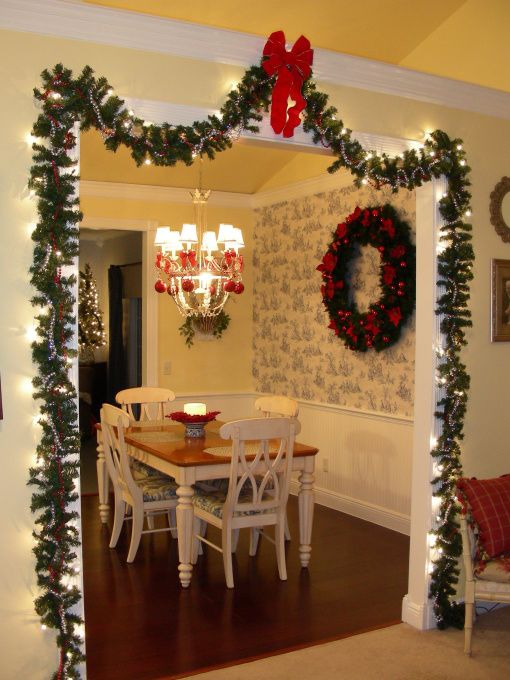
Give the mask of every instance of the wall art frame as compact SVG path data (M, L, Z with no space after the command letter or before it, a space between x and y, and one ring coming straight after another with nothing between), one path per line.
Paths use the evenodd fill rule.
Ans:
M493 259L491 266L491 342L510 342L510 260L506 259Z

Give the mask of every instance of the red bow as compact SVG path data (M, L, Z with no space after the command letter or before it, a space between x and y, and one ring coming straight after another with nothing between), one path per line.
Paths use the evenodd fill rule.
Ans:
M291 137L295 128L300 124L300 112L305 108L306 104L301 92L304 79L310 75L313 58L313 51L307 38L300 36L289 53L285 48L285 36L283 31L276 31L271 34L263 50L263 57L270 57L262 62L262 66L267 74L271 76L277 74L277 80L272 92L271 117L271 125L275 133L279 134L283 131L283 137ZM287 110L289 97L296 103Z
M181 261L182 267L184 270L188 261L190 266L193 270L197 265L196 258L196 254L193 250L188 251L184 251L184 250L179 253Z

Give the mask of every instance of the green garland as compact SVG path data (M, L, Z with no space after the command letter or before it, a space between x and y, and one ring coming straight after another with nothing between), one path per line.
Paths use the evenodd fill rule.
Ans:
M244 129L256 132L261 111L268 110L275 77L269 77L260 66L249 67L238 87L230 92L219 116L211 116L190 126L148 124L124 107L122 100L115 96L105 78L96 78L88 65L77 78L60 64L42 73L42 88L33 91L42 109L32 129L39 142L35 143L29 185L37 197L38 223L33 233L34 255L30 281L37 292L31 301L37 309L38 339L32 346L38 373L34 381L34 398L40 401L42 436L37 451L37 465L30 469L29 484L34 485L31 507L36 514L36 571L41 594L34 604L43 624L58 630L59 663L54 678L78 678L78 665L83 659L77 626L82 621L72 612L81 595L75 586L69 586L78 543L77 515L68 508L77 498L74 481L78 474L79 433L77 421L76 392L69 376L69 361L77 354L68 348L77 325L73 310L75 278L64 273L78 255L78 223L81 217L75 191L78 178L69 154L76 144L73 126L78 121L82 130L94 127L102 134L106 148L114 151L121 145L127 146L138 166L145 161L167 167L182 161L189 166L198 155L212 157L229 147ZM442 498L437 539L443 550L432 575L432 592L439 627L458 622L458 605L449 601L456 578L456 559L461 550L455 522L454 481L460 472L460 449L469 378L458 354L465 343L465 327L471 325L467 308L473 254L470 242L470 226L463 221L469 207L469 173L461 143L440 130L431 133L420 150L412 149L395 158L366 152L337 117L336 108L328 106L328 95L317 91L312 79L307 79L302 90L308 105L303 113L304 130L312 131L314 142L328 148L335 157L330 173L346 166L354 175L356 185L413 189L434 177L447 176L448 189L439 206L443 218L442 237L447 245L439 257L439 269L445 291L437 300L437 312L443 314L442 331L445 337L438 372L446 394L438 403L436 416L444 429L432 454L440 464L434 483L434 493Z
M350 350L365 351L370 348L380 351L389 347L400 339L401 330L412 313L415 305L415 247L411 242L409 225L400 220L394 208L387 205L369 207L362 210L358 207L345 220L338 225L327 251L317 269L322 272L323 284L321 288L324 303L330 318L329 326ZM380 281L381 297L370 305L367 312L361 314L352 300L348 279L349 264L354 256L356 244L375 247L380 252Z

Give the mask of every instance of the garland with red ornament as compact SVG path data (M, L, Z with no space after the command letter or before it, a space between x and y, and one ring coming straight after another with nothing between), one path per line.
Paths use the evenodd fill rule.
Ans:
M28 187L37 201L38 221L32 236L35 247L30 270L38 337L31 346L37 374L33 381L34 397L40 406L42 435L37 448L37 464L30 469L29 483L33 488L31 508L36 515L34 556L39 592L34 605L44 627L55 629L59 656L55 679L79 678L79 666L83 659L81 629L83 622L73 609L80 599L79 588L74 584L79 536L76 513L71 506L78 498L74 480L78 477L80 440L77 424L76 393L69 362L77 353L71 348L75 326L75 278L67 274L65 267L72 267L78 252L78 224L81 219L76 192L78 173L70 154L76 144L75 123L84 131L92 127L101 132L106 149L114 152L120 146L128 148L137 165L148 163L168 167L180 162L189 165L202 154L210 158L230 147L243 131L257 132L262 113L271 107L272 128L292 137L296 112L282 105L293 97L306 132L311 132L314 142L330 150L333 159L329 173L346 167L353 175L355 184L411 190L443 175L448 183L439 204L441 240L444 246L437 257L439 279L436 312L441 315L442 346L438 350L437 374L442 386L435 415L441 432L431 453L437 465L433 493L440 503L432 530L438 555L432 562L431 590L438 627L463 626L463 608L455 598L461 542L456 518L455 481L462 473L460 449L470 378L460 356L471 322L468 304L474 254L471 244L470 205L470 171L462 142L439 129L429 134L419 148L411 148L395 157L366 150L343 123L337 109L329 104L328 95L318 90L311 76L312 51L303 39L287 52L282 31L271 34L260 64L249 67L239 83L228 95L219 113L191 125L153 124L137 116L115 95L105 77L96 78L88 65L76 76L61 64L42 73L42 86L33 92L41 108L32 132L36 137Z
M403 327L414 310L415 302L415 247L411 240L409 225L400 219L392 206L388 204L379 207L357 208L343 222L338 225L327 251L317 268L322 274L323 282L321 289L324 304L330 317L329 326L349 349L363 352L371 348L380 351L389 347L398 341ZM367 312L361 313L353 302L349 281L349 266L357 250L357 245L374 247L380 252L380 298L369 306Z

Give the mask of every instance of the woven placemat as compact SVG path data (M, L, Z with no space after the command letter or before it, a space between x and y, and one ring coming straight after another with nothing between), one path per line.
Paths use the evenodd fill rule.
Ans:
M212 455L224 457L230 457L232 452L231 446L225 446L223 447L211 447L204 450L204 452ZM259 442L251 442L247 441L249 442L245 442L245 455L256 455L259 450ZM271 452L276 454L276 450L273 452Z
M180 436L178 433L172 432L150 431L145 432L138 432L130 434L130 438L136 441L143 442L170 442L179 440L183 439L182 433Z

